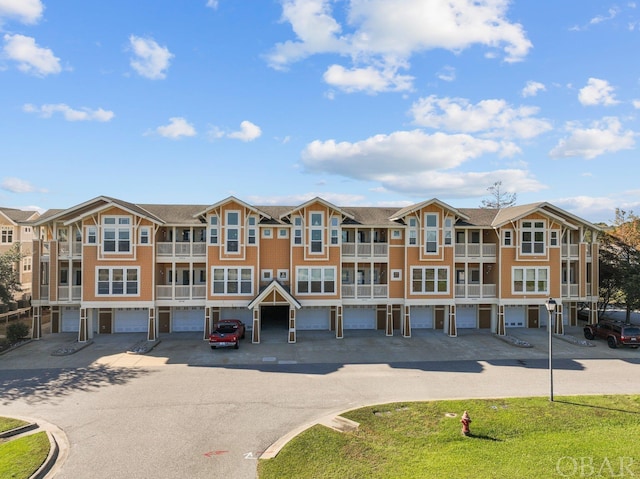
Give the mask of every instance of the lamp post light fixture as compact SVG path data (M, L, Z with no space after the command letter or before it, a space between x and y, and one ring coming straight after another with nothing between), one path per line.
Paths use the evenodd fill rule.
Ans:
M555 314L556 307L556 303L554 299L550 298L545 304L548 312L548 323L547 325L549 333L549 373L550 389L549 400L554 402L553 383L553 375L552 352L553 323L553 317Z

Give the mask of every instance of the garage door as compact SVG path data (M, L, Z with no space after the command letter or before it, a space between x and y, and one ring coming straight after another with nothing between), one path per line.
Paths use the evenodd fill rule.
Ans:
M175 332L204 331L204 320L205 314L203 308L174 308L172 314L172 331Z
M343 311L343 325L344 329L376 329L376 308L349 308L345 307Z
M504 311L505 319L505 323L506 327L525 327L526 323L526 306L505 306Z
M477 309L476 305L458 305L456 308L456 327L459 329L468 329L477 327Z
M79 326L80 312L79 308L68 307L64 307L61 311L61 318L62 332L79 332Z
M304 308L296 311L296 330L330 330L330 308Z
M147 332L148 328L147 324L149 314L147 309L140 308L138 309L115 309L115 317L114 321L116 333L135 332Z
M251 330L253 325L253 318L252 311L247 308L222 308L220 314L220 319L240 319L244 323L247 330Z
M412 329L433 329L433 308L429 306L411 306L410 313L410 320Z

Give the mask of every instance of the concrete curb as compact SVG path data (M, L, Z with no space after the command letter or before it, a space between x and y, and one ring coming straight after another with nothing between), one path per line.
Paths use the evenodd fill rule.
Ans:
M45 461L40 467L29 479L44 479L47 475L54 467L58 458L59 452L59 448L58 443L52 433L46 430L46 433L50 443L50 448L49 453Z

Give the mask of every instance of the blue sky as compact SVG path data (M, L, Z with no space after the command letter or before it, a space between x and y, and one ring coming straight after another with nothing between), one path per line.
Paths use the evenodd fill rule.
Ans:
M212 204L232 194L252 204L296 205L318 195L340 206L403 206L435 197L455 207L478 207L488 196L487 188L500 180L503 190L517 193L517 204L548 201L592 222L613 222L616 207L640 213L637 149L640 106L640 6L633 2L524 0L130 0L89 1L0 0L0 206L23 208L66 208L104 194L137 203Z

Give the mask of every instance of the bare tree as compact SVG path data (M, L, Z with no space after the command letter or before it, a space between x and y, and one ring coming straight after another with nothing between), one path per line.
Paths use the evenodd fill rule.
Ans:
M517 197L516 193L510 193L503 190L501 181L497 181L491 186L487 188L491 198L482 200L481 208L490 209L498 209L515 205Z

